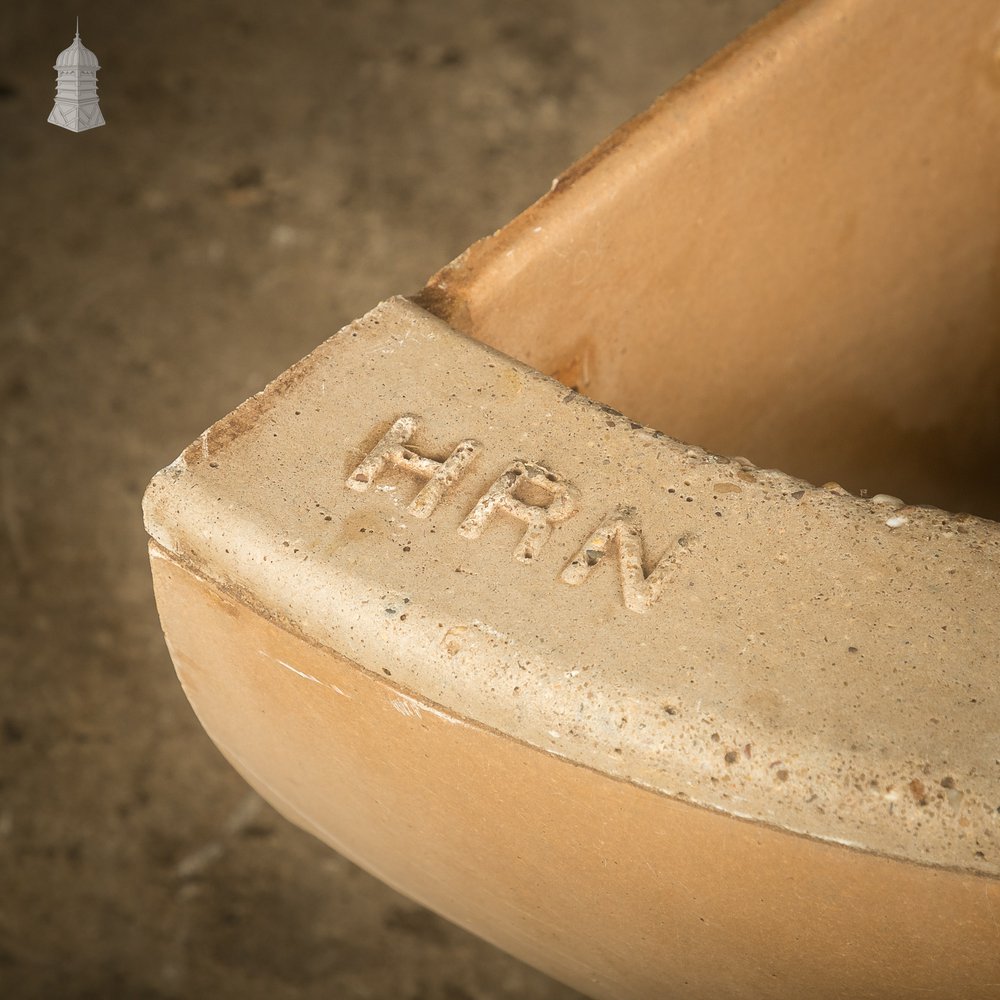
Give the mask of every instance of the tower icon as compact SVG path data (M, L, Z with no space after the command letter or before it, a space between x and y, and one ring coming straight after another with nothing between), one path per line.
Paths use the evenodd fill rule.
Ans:
M79 20L77 17L76 34L72 44L58 55L54 68L57 73L57 87L54 105L47 122L78 132L104 125L105 121L99 106L97 91L97 72L100 68L96 55L84 46L79 36Z

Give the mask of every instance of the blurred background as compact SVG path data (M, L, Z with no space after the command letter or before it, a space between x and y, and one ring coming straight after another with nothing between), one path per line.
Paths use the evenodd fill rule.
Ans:
M0 992L3 998L404 998L414 1000L575 997L573 993L393 892L274 814L230 769L201 730L175 680L151 595L139 501L147 480L205 428L346 323L391 294L415 292L431 273L546 191L554 175L768 10L773 0L471 0L453 3L360 0L17 3L0 8ZM104 127L78 135L45 123L54 97L56 55L71 43L77 14L83 43L97 54Z

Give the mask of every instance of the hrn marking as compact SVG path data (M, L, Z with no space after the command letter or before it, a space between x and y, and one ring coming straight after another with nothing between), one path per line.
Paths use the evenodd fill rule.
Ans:
M526 532L513 553L514 558L527 563L535 561L552 531L552 526L573 517L579 511L576 489L559 475L538 463L514 460L490 486L458 528L460 535L473 540L480 537L494 513L501 511L526 523ZM629 611L644 613L656 601L674 573L682 556L690 551L688 535L677 538L675 550L664 555L647 576L642 569L643 540L635 507L620 505L590 534L559 576L563 583L575 586L582 584L614 544L617 550L617 561L624 602ZM461 441L446 460L440 461L418 454L408 443L422 421L416 415L406 414L398 418L345 482L347 487L361 492L368 491L389 462L427 481L408 507L413 516L427 518L476 458L483 446L472 438ZM550 501L544 504L530 503L514 494L525 486L549 495Z

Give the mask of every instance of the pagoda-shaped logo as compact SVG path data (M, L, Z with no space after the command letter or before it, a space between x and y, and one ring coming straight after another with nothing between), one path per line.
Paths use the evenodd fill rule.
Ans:
M79 36L79 19L77 19L76 34L72 44L58 55L54 68L57 73L57 87L54 105L47 122L78 132L104 125L105 121L99 106L97 92L97 72L100 68L96 55L84 46Z

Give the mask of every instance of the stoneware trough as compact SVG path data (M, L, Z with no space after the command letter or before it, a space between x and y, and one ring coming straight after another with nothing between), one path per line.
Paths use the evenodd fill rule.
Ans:
M285 816L411 897L594 998L1000 998L1000 307L1000 7L995 0L816 0L788 3L568 170L538 203L437 274L417 296L380 303L204 433L151 483L144 501L157 603L178 676L204 727L234 768Z

